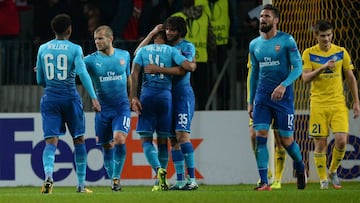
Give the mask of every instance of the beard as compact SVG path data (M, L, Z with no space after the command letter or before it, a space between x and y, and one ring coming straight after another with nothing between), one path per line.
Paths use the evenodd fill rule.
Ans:
M100 46L96 46L98 51L105 52L108 48L108 46L104 45L98 45Z
M265 25L262 26L262 24L260 24L260 31L266 33L267 33L273 28L273 24Z
M178 33L176 36L175 34L172 38L168 38L167 36L167 39L168 43L172 44L177 41L179 41L177 40L181 37L180 36Z

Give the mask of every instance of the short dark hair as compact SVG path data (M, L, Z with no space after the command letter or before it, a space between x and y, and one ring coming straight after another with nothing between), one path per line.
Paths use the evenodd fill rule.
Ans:
M267 4L263 6L263 10L271 10L273 12L274 16L274 17L279 18L280 13L278 8L274 6L271 4Z
M315 24L312 27L313 32L316 34L320 33L318 32L321 31L325 31L330 29L333 30L333 25L328 21L324 20L320 19L322 20L317 20Z
M153 36L153 40L154 39L158 36L160 36L163 40L164 38L164 40L167 44L167 39L165 30L161 30L163 31L160 31Z
M71 25L72 24L71 17L69 15L65 14L57 14L51 21L51 25L52 29L55 33L56 34L61 34L65 32Z
M186 36L187 32L187 26L185 21L182 17L176 16L172 16L168 18L167 18L163 24L165 29L171 29L179 32L180 36L180 37L184 38Z

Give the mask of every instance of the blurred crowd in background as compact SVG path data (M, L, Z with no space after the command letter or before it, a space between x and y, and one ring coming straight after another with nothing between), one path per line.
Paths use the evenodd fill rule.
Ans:
M34 65L37 49L40 44L53 38L50 22L53 17L60 13L67 13L72 17L73 25L73 33L70 40L81 45L85 55L94 51L93 32L99 25L108 25L113 29L115 38L115 47L126 49L130 52L134 50L139 42L157 25L173 14L184 10L192 0L0 0L0 84L7 85L35 84L35 80L31 72ZM208 60L213 60L210 65L206 60L208 68L206 73L197 72L202 75L192 77L202 77L197 81L206 81L202 84L193 84L195 92L199 96L197 108L202 110L206 108L206 104L227 58L227 53L234 44L233 38L236 43L236 55L241 55L238 61L229 65L234 67L227 68L226 73L219 79L220 83L216 87L218 94L218 103L222 103L220 109L229 109L229 100L231 96L231 84L229 76L236 75L235 80L246 81L246 59L248 44L258 33L256 8L263 1L255 0L227 0L228 9L220 14L228 16L230 24L226 43L218 47L217 56L210 56ZM210 7L220 0L195 0L195 5L204 4L209 5L210 12L214 9ZM229 72L233 69L244 69L242 71Z

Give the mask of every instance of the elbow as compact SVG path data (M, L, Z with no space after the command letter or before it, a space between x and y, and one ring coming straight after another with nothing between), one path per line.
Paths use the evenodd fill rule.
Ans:
M196 63L192 63L194 64L191 64L190 68L190 72L194 72L196 69L197 68Z
M311 81L306 77L302 76L302 78L301 78L305 84L307 84Z
M310 83L312 79L311 78L310 74L307 72L302 72L301 77L302 81L306 84Z

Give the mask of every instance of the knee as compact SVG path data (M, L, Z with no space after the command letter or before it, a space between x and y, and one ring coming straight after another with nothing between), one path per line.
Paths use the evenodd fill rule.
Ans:
M293 137L280 137L279 140L280 138L279 142L280 142L279 146L281 146L285 148L289 147L294 141Z
M347 141L346 136L343 136L338 139L335 139L335 146L339 149L344 149L346 147Z
M117 144L125 144L126 140L126 134L122 133L114 133L114 143Z

